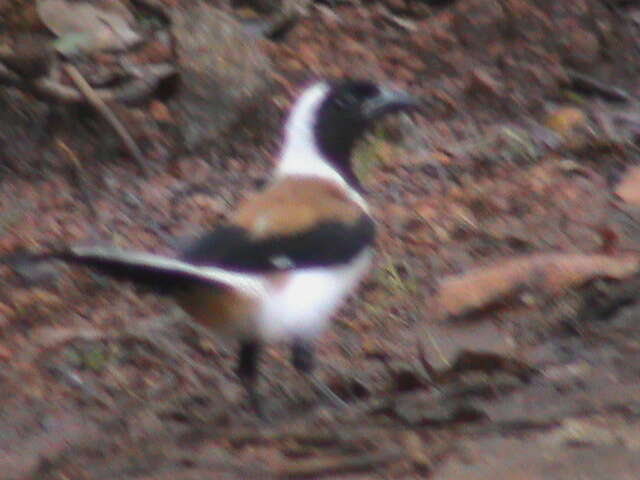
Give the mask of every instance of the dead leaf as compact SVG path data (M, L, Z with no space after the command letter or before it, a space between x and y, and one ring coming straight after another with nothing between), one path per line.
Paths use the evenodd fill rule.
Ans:
M91 52L104 50L115 51L125 50L135 45L141 41L141 36L132 29L134 22L133 14L118 0L104 0L96 4L82 1L54 0L39 0L37 4L37 10L44 24L64 42L61 48L71 50L63 53L74 53L78 51ZM64 41L65 37L72 40Z
M504 261L490 267L480 267L459 275L450 276L443 279L435 298L438 307L444 316L457 316L488 307L513 295L524 288L538 290L542 293L554 294L573 286L578 286L592 279L602 277L620 279L630 276L638 270L640 259L636 256L615 257L602 255L568 254L557 253L553 254L537 254Z
M587 121L587 117L583 111L575 107L562 107L550 113L545 120L546 127L558 134L564 137L568 137L576 130L586 125Z
M581 419L567 418L561 423L560 427L555 429L544 438L551 443L549 444L560 446L564 444L585 445L619 445L620 439L613 430L610 425L604 424L600 425L596 422L590 419Z
M405 447L409 457L415 466L421 468L429 468L431 465L431 460L426 452L426 449L420 436L415 431L409 431L404 434L404 439Z
M530 377L536 373L536 370L524 362L513 357L505 356L489 352L464 350L459 353L449 369L441 374L441 379L449 378L458 376L462 373L473 371L494 374L498 372L503 372L511 374L520 378L525 381Z
M10 350L5 346L1 344L0 345L0 361L7 361L11 359L12 358L12 354Z
M175 124L176 122L172 116L166 104L158 100L153 100L150 105L150 113L152 117L155 121L160 122L171 124Z
M430 365L425 369L440 370L450 369L464 351L471 351L488 353L504 357L515 357L518 353L518 347L512 335L507 331L502 329L493 322L471 322L463 324L439 323L428 324L418 333L422 340L419 344L423 355ZM429 374L435 376L433 371Z
M0 326L2 326L3 322L3 320L7 319L15 315L15 310L11 307L5 303L1 302L0 303Z
M640 166L629 168L623 178L618 184L615 189L615 193L624 201L629 204L636 206L640 206Z

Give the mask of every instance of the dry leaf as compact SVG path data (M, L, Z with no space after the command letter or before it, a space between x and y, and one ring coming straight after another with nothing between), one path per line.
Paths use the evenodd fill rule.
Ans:
M615 193L624 201L629 204L636 206L640 206L640 167L636 166L629 169L615 189Z
M10 350L5 346L1 344L0 345L0 361L7 361L11 359L12 358L12 354Z
M132 29L134 20L133 16L119 0L102 1L98 4L80 1L56 0L39 0L37 4L37 10L44 24L54 33L61 38L72 34L79 50L90 52L105 50L116 51L125 50L141 41L141 36Z
M570 136L576 129L583 127L587 124L587 117L583 111L575 107L562 107L549 114L545 120L545 126L561 136L566 137Z
M636 256L615 257L602 255L568 254L558 253L554 254L537 254L504 261L492 266L477 268L462 274L446 277L441 283L435 299L441 312L448 316L457 316L488 307L516 293L524 287L536 289L547 294L553 294L569 287L580 285L595 278L602 277L620 279L630 276L638 270L640 259Z

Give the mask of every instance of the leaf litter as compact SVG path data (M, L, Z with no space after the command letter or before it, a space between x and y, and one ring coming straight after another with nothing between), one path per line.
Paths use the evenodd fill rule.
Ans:
M361 173L380 223L379 249L384 252L375 272L320 345L320 374L336 380L351 407L337 412L304 395L279 348L268 349L262 387L274 416L272 425L261 425L249 416L231 369L234 354L214 340L175 325L156 336L134 330L158 319L167 306L74 274L47 279L33 293L9 275L0 285L2 344L6 350L0 380L3 444L14 478L203 478L214 474L227 477L426 478L616 478L635 471L634 429L622 430L616 422L637 427L639 414L637 329L633 321L637 294L625 289L637 269L637 251L636 214L611 201L611 177L636 161L633 125L611 131L599 124L615 123L617 113L584 90L585 76L601 76L636 96L635 59L618 18L597 0L566 2L516 0L439 2L416 16L408 1L382 0L373 3L331 2L311 6L275 40L258 45L274 59L276 85L263 102L284 110L298 86L312 75L358 74L392 81L431 101L426 117L394 125L401 143L392 149L386 133L375 133L369 150L377 161ZM36 212L21 213L1 235L4 249L25 243L39 247L52 240L67 243L117 234L116 242L141 248L168 249L164 237L194 234L260 179L268 165L264 150L276 151L275 144L250 148L261 135L230 141L223 161L215 155L186 155L167 147L176 160L160 174L144 180L119 154L99 156L101 148L59 126L63 140L82 161L100 218L96 220L75 194L61 202L60 190L72 191L62 168L45 169L34 179L23 172L45 153L40 146L11 162L12 149L29 145L27 137L4 131L17 122L6 120L0 130L10 169L0 185L0 201L19 195L36 201ZM598 315L579 314L580 295L597 291L606 283ZM121 5L151 4L188 11L189 1L143 1ZM278 114L259 123L271 139L276 136ZM14 94L1 115L29 102ZM625 438L621 445L609 446L606 428ZM580 90L565 69L581 67ZM64 434L81 417L85 434ZM138 124L151 129L147 110L139 109ZM624 327L624 343L604 333ZM435 323L439 319L460 316L476 321ZM207 2L208 6L232 11L231 2ZM110 52L98 52L98 64L111 64ZM218 198L211 213L199 196ZM171 50L154 40L153 55ZM154 98L154 111L164 110L164 98ZM166 207L179 195L179 214ZM616 55L600 55L615 43ZM612 90L600 82L597 96ZM425 348L422 357L415 347L418 339ZM47 442L58 433L65 442ZM136 23L120 13L129 28ZM130 186L133 177L142 194ZM350 394L360 384L361 396ZM90 67L81 74L94 78ZM635 106L626 106L632 120Z
M133 14L124 3L118 0L104 0L100 2L57 0L37 0L37 10L43 22L59 39L55 45L61 53L68 55L80 51L88 53L104 50L109 51L121 51L129 49L142 41L141 35L134 30L135 20Z

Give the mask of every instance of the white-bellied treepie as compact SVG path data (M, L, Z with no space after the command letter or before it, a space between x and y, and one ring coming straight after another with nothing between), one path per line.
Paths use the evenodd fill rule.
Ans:
M369 267L374 239L374 224L351 166L351 155L354 145L372 121L388 113L416 106L416 101L403 92L382 87L367 81L343 80L316 83L305 90L295 104L286 124L285 141L272 179L263 190L242 202L227 220L175 257L100 247L78 247L30 256L31 261L57 260L86 266L110 276L140 284L158 293L170 295L197 322L208 328L237 337L241 346L237 373L245 386L253 407L261 413L255 387L260 346L265 342L284 339L292 343L292 364L326 394L331 394L312 377L313 359L312 340L325 329L331 316L349 293L354 289Z

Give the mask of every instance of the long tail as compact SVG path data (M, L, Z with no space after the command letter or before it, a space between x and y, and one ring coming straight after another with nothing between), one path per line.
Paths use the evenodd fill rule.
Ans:
M139 252L129 251L106 247L76 247L64 251L25 255L17 255L10 261L5 263L18 263L38 262L50 260L60 260L69 264L85 266L119 280L129 281L159 293L170 293L175 290L197 284L223 289L238 289L251 294L260 294L263 288L262 282L255 276L239 272L235 272L215 267L198 266L169 257Z

